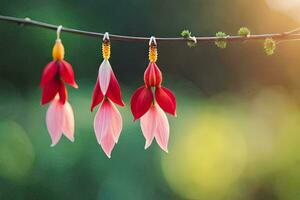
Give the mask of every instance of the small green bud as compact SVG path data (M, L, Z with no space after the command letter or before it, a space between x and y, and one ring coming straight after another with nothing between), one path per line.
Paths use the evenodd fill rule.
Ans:
M191 47L195 47L197 43L197 41L195 37L192 37L192 33L188 30L186 29L181 32L181 36L186 39L187 39L187 44L191 49Z
M188 38L191 37L191 32L188 30L186 29L181 32L181 36L184 38Z
M275 53L274 52L276 48L276 42L271 38L267 38L266 40L265 38L264 45L264 49L267 55L271 55Z
M227 34L223 32L217 32L216 35L216 37L220 38L216 40L215 43L216 46L223 49L227 47L227 42L226 40Z
M246 27L241 27L238 31L238 35L246 37L250 35L251 34L250 30Z

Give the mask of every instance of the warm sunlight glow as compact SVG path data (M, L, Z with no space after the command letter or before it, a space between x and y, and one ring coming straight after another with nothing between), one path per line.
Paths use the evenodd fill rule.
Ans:
M300 1L298 0L266 0L267 3L270 8L284 13L290 16L295 19L295 20L300 21L300 11L299 13L300 5Z

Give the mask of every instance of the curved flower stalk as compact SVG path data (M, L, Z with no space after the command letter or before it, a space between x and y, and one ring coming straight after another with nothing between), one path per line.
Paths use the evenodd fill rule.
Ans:
M110 54L110 45L108 33L106 33L103 39L102 50L103 57L104 59L102 63L99 68L98 77L94 89L91 106L91 111L99 104L101 104L95 116L94 123L94 129L97 140L100 145L105 153L110 159L111 153L115 145L118 141L122 128L122 119L121 115L118 110L113 103L123 106L125 105L122 100L122 96L120 87L109 62Z
M156 39L152 37L149 43L149 58L150 62L144 73L144 85L137 89L132 96L131 101L131 110L135 120L141 118L140 123L143 134L146 140L145 149L147 149L151 144L154 138L155 138L158 144L164 151L168 152L169 126L168 120L165 112L170 114L176 116L176 100L174 94L168 89L162 86L161 87L162 79L162 74L156 63L157 59L157 45L155 40Z
M49 134L52 140L51 146L55 146L59 141L62 135L65 135L70 141L74 142L74 116L73 111L71 106L66 99L68 99L67 90L65 84L66 83L75 88L79 88L74 79L74 74L72 66L64 60L64 47L59 37L59 28L58 31L58 37L52 51L53 56L53 60L44 68L41 79L40 86L42 89L42 95L41 104L44 105L50 103L46 116L46 122Z

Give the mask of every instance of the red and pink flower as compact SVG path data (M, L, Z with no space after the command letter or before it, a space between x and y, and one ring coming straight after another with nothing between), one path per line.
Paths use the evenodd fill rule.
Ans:
M102 63L99 68L98 77L94 89L91 106L91 111L93 111L94 107L101 104L96 114L94 121L94 129L96 136L98 142L101 146L106 155L110 158L111 157L111 153L115 145L118 141L122 128L122 118L120 113L114 104L118 104L120 107L125 105L122 99L121 89L108 60L110 56L110 48L109 43L105 42L103 44L103 55L104 59Z
M79 88L74 79L74 74L72 66L64 60L64 48L62 43L60 39L57 39L53 49L53 56L54 60L49 63L44 69L42 75L40 86L42 89L42 95L41 104L44 105L50 103L47 113L46 118L46 122L49 133L52 140L52 146L56 145L59 141L63 133L69 140L74 141L74 116L72 108L66 99L68 99L67 90L65 84L66 83L75 88Z
M144 81L145 85L137 89L132 96L131 101L131 110L135 120L141 118L140 122L142 131L144 136L146 140L145 149L151 145L153 139L155 138L157 142L162 149L167 152L168 150L169 128L169 124L165 112L170 114L176 116L176 100L174 94L170 90L166 88L161 86L162 80L162 74L160 70L156 64L157 54L156 46L150 45L150 49L149 56L150 62L144 74Z

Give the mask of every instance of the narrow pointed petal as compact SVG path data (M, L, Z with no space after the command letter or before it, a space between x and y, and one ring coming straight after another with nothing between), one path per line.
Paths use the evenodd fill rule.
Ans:
M109 159L110 157L111 159L111 153L115 145L115 141L112 134L106 134L102 139L100 144L103 150Z
M92 99L91 108L90 108L92 112L94 108L94 107L98 105L103 99L103 97L104 97L100 88L99 82L97 77L96 85L95 83Z
M168 148L169 132L169 123L166 115L162 109L157 105L156 106L156 120L157 124L155 134L155 138L159 146L166 152L168 152Z
M50 80L52 81L47 82L47 83L44 87L42 92L42 96L41 103L43 105L48 103L53 100L57 93L58 93L60 86L60 81L55 79Z
M72 66L67 62L63 60L58 61L59 63L59 71L61 79L68 84L75 88L78 88L78 86L76 82L75 83L74 72Z
M160 107L166 112L170 114L175 116L176 114L176 99L174 94L168 89L164 87L157 87L155 91L155 98Z
M112 112L111 114L112 118L111 125L112 132L115 143L117 143L120 135L121 134L122 126L122 117L120 113L114 104L110 102L111 106L110 111Z
M119 137L121 132L122 126L122 119L120 114L116 107L107 99L105 99L98 110L95 117L94 122L94 128L96 136L98 142L101 146L108 157L110 157L110 154L113 148L115 143L117 143Z
M157 112L154 106L151 106L147 113L141 117L140 123L142 131L143 134L146 140L145 147L146 150L151 144L153 140L157 125L156 116L156 112Z
M131 110L135 120L139 118L145 114L149 109L153 101L153 94L150 88L148 88L144 86L142 86L136 90L132 96L131 101Z
M59 95L59 99L62 104L66 104L65 103L67 99L67 90L63 82L61 80L59 83L59 89L58 91Z
M105 99L99 108L95 116L94 121L94 129L98 143L101 144L101 140L110 130L109 121L110 123L111 118L110 113L109 111L110 107L109 103L107 99Z
M99 69L99 73L98 78L99 76L99 82L101 90L104 95L106 95L107 90L109 85L112 71L110 64L108 60L103 60L102 64L101 64Z
M47 111L46 116L46 122L47 128L51 138L52 142L51 146L55 146L59 141L62 135L63 120L64 114L63 105L57 100L59 99L54 99L51 103Z
M58 68L57 61L53 61L49 63L48 63L44 69L42 75L41 81L40 83L40 87L44 88L46 84L53 79L54 79L56 74L57 74L58 70Z
M74 142L74 115L73 110L71 106L67 101L63 106L64 112L63 124L62 129L63 134L71 141Z
M109 99L115 103L121 106L123 106L125 105L123 101L122 100L122 96L120 87L118 82L112 70L111 73L110 82L108 88L108 89L106 94Z

